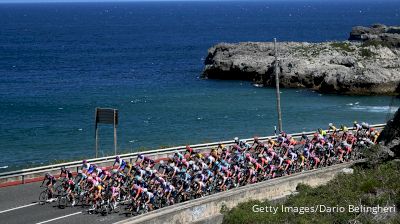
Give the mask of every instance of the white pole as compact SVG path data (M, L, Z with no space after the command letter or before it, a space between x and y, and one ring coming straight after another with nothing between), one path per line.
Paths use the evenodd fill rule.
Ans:
M275 68L274 70L275 74L276 90L277 104L278 122L279 131L281 132L283 130L282 125L282 119L280 101L280 95L279 82L278 65L277 47L276 37L275 39L274 37L274 42L275 60Z

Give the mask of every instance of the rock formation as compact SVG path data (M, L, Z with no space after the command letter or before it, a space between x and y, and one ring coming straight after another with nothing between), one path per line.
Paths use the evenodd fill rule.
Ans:
M308 88L322 92L331 93L369 95L374 94L399 95L400 84L400 27L387 27L383 25L375 25L371 28L354 27L349 39L358 41L330 42L319 43L293 42L278 42L279 58L278 66L280 77L280 83L282 87L295 88ZM221 43L209 49L202 76L206 78L217 79L231 79L250 80L259 85L270 86L275 86L274 71L274 45L270 42L244 42L235 44Z
M393 152L395 157L400 158L400 108L395 114L393 118L394 119L389 120L378 138L378 142L380 142L382 146L389 150Z

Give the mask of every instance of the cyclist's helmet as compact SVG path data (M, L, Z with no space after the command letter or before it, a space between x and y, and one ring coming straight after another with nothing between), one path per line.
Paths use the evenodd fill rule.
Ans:
M66 171L66 168L65 167L61 167L61 171L64 172Z
M115 160L118 161L120 161L120 156L116 156Z
M45 173L45 177L48 178L51 176L50 173Z
M86 164L87 162L87 160L83 160L83 162L81 163Z
M329 123L329 126L333 126L333 123Z

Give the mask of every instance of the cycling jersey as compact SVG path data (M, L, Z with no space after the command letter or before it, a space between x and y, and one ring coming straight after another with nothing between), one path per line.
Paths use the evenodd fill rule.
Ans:
M120 170L124 170L127 163L123 159L117 158L116 159L114 162L113 166L116 166L114 165L119 164L119 168Z
M115 186L111 187L111 192L113 197L114 196L115 197L119 195L119 187L113 187Z
M45 177L42 183L47 180L49 181L46 183L46 187L47 186L51 184L54 185L56 183L56 179L53 175L49 175Z
M88 174L90 174L94 171L96 167L94 165L90 165L87 171Z
M293 160L297 160L297 154L293 152L292 153L291 151L290 156Z
M64 176L62 175L65 174L65 177L68 179L72 179L73 178L73 174L72 173L69 169L64 169L66 170L61 170L60 177Z
M89 170L89 169L91 166L91 164L89 163L84 163L83 165L82 163L81 170Z

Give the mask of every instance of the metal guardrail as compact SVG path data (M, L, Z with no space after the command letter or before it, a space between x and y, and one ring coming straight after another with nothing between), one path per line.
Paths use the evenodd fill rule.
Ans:
M72 168L76 168L81 167L83 161L74 161L70 162L50 165L7 172L0 173L0 180L8 178L22 177L22 181L24 178L24 176L36 174L58 170L62 167ZM151 150L147 151L124 154L118 155L123 159L135 159L138 155L155 156L153 155L172 153L176 151L182 151L186 150L186 146L176 146L178 147L173 147L162 149ZM211 147L215 147L219 144L223 144L228 146L234 144L233 139L228 141L224 141L192 145L190 147L196 150L201 150L208 149ZM115 160L115 154L114 156L110 156L92 159L86 160L91 163L102 163L111 162ZM295 133L291 134L292 137L297 138L301 137L302 134L309 136L315 133L315 131L309 132ZM259 137L259 140L276 139L278 136L267 136L265 137ZM369 126L379 129L383 129L386 124L378 124ZM254 138L243 139L247 141L253 142ZM354 128L349 128L349 130L354 130Z

